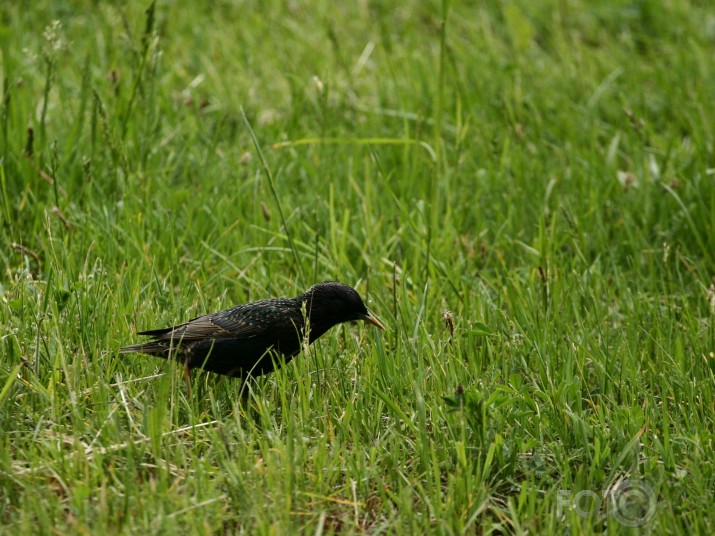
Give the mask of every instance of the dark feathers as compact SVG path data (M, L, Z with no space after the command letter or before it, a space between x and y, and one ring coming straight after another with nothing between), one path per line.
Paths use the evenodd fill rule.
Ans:
M336 324L353 320L364 320L382 329L382 325L369 313L358 293L349 286L334 281L316 284L304 293L294 298L278 298L261 300L240 305L230 309L198 317L184 324L166 328L144 331L138 334L152 337L151 341L121 348L122 353L140 352L166 358L172 357L184 363L188 369L199 368L220 374L237 377L262 375L274 369L275 354L283 356L288 363L300 350L306 332L305 319L308 319L308 343L311 343Z

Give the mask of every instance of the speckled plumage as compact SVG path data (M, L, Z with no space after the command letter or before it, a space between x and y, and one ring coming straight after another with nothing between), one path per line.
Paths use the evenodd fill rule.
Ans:
M199 368L216 373L234 377L257 376L273 371L275 362L274 353L284 356L286 363L299 353L305 332L305 317L309 326L309 344L335 325L352 320L363 320L382 328L381 324L370 314L357 292L349 286L335 282L324 282L313 286L304 293L294 298L273 298L246 303L233 308L198 317L184 324L166 328L141 332L138 334L154 337L150 342L120 348L122 353L140 352L166 358L172 357L184 363L187 369Z

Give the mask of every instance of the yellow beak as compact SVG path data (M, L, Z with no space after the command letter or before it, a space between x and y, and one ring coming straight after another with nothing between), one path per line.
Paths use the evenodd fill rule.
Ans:
M369 323L377 327L382 330L384 330L385 329L383 325L373 316L368 312L368 314L364 315L360 315L359 319Z

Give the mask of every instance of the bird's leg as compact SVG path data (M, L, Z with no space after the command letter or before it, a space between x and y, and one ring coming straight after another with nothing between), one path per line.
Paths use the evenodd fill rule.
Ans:
M189 365L188 361L184 362L184 367L183 374L187 389L187 398L190 398L191 394L191 377Z

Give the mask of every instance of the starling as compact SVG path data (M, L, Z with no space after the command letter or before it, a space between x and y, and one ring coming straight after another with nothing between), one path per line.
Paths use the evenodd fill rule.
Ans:
M286 364L300 352L306 332L309 345L333 326L347 321L362 320L384 329L382 325L367 309L358 293L352 287L336 282L324 282L315 285L302 294L294 298L273 298L246 303L233 308L198 317L183 324L167 328L145 331L138 334L152 337L152 341L120 348L121 353L144 353L166 358L174 358L184 364L187 381L190 369L196 368L233 377L256 377L273 371L277 364L272 353L284 356Z

